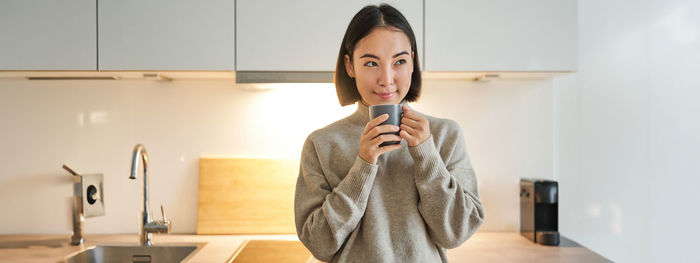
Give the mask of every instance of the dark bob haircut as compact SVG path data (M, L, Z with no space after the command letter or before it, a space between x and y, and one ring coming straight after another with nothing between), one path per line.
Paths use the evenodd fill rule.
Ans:
M421 74L418 57L419 57L416 40L413 30L404 16L395 8L387 4L382 4L378 6L374 5L364 6L352 19L347 29L341 44L334 77L334 81L339 101L342 106L350 105L361 99L354 79L349 76L345 67L345 55L348 55L352 61L353 53L358 42L370 33L373 29L382 27L401 31L406 34L410 42L411 48L414 55L413 62L413 71L409 90L404 99L410 102L416 101L420 95L421 85Z

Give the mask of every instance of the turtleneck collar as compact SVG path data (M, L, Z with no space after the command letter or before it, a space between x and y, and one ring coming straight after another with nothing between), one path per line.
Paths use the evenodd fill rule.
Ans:
M356 101L357 107L357 108L355 112L349 117L352 122L356 123L360 123L364 126L370 120L369 113L369 107L361 102L362 101L358 101L357 103ZM411 108L407 103L405 100L402 100L400 104L408 106L411 110Z

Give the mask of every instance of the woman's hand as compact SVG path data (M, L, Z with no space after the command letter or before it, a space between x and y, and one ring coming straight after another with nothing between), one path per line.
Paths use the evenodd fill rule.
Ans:
M383 114L374 119L370 120L366 126L361 137L360 143L359 156L361 158L367 162L372 164L376 164L378 158L381 154L401 148L401 144L390 145L379 147L380 143L391 141L400 141L402 137L392 134L386 134L382 135L382 133L396 132L399 130L399 126L389 125L378 125L380 124L388 119L389 115L387 114Z
M401 129L400 136L407 141L409 146L414 147L420 144L429 138L431 134L430 135L429 121L421 115L416 112L409 109L406 105L402 105L403 112L403 116L401 120L401 124L400 129Z

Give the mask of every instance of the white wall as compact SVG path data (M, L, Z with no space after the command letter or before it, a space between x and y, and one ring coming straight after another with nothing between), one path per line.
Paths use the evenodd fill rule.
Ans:
M468 152L477 175L480 188L480 194L486 208L486 219L481 230L492 231L519 231L519 181L521 177L553 179L552 102L552 82L543 80L501 80L484 83L444 81L427 81L421 101L416 107L421 111L456 120L464 130Z
M333 87L299 87L261 92L237 88L229 81L177 81L169 82L133 81L33 81L0 79L0 212L0 234L21 233L70 233L67 198L71 195L70 176L60 168L65 163L81 173L99 172L105 175L106 216L86 219L86 233L136 233L141 203L140 180L129 180L131 150L136 143L144 143L150 156L151 205L159 218L158 206L163 204L176 233L191 233L196 232L198 159L203 156L220 156L298 158L303 141L308 133L354 111L354 106L343 108L338 106ZM476 170L488 218L482 231L516 231L518 220L518 181L520 177L552 178L552 81L494 81L486 83L432 80L425 82L422 100L414 107L428 114L456 119L465 131L469 152Z
M694 250L700 232L695 225L700 214L697 209L700 199L693 189L700 184L700 174L697 164L700 148L700 107L696 101L700 96L700 82L696 73L700 67L700 3L696 1L578 1L578 74L554 80L555 138L555 177L560 183L560 232L616 262L699 262L700 257Z

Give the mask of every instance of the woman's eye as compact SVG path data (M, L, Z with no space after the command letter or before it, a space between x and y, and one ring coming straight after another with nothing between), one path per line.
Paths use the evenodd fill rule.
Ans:
M374 67L377 66L377 63L372 61L368 61L370 62L366 62L365 65L366 66L370 67Z
M401 59L397 61L396 60L395 65L399 65L407 63L406 62L406 61L405 59Z

